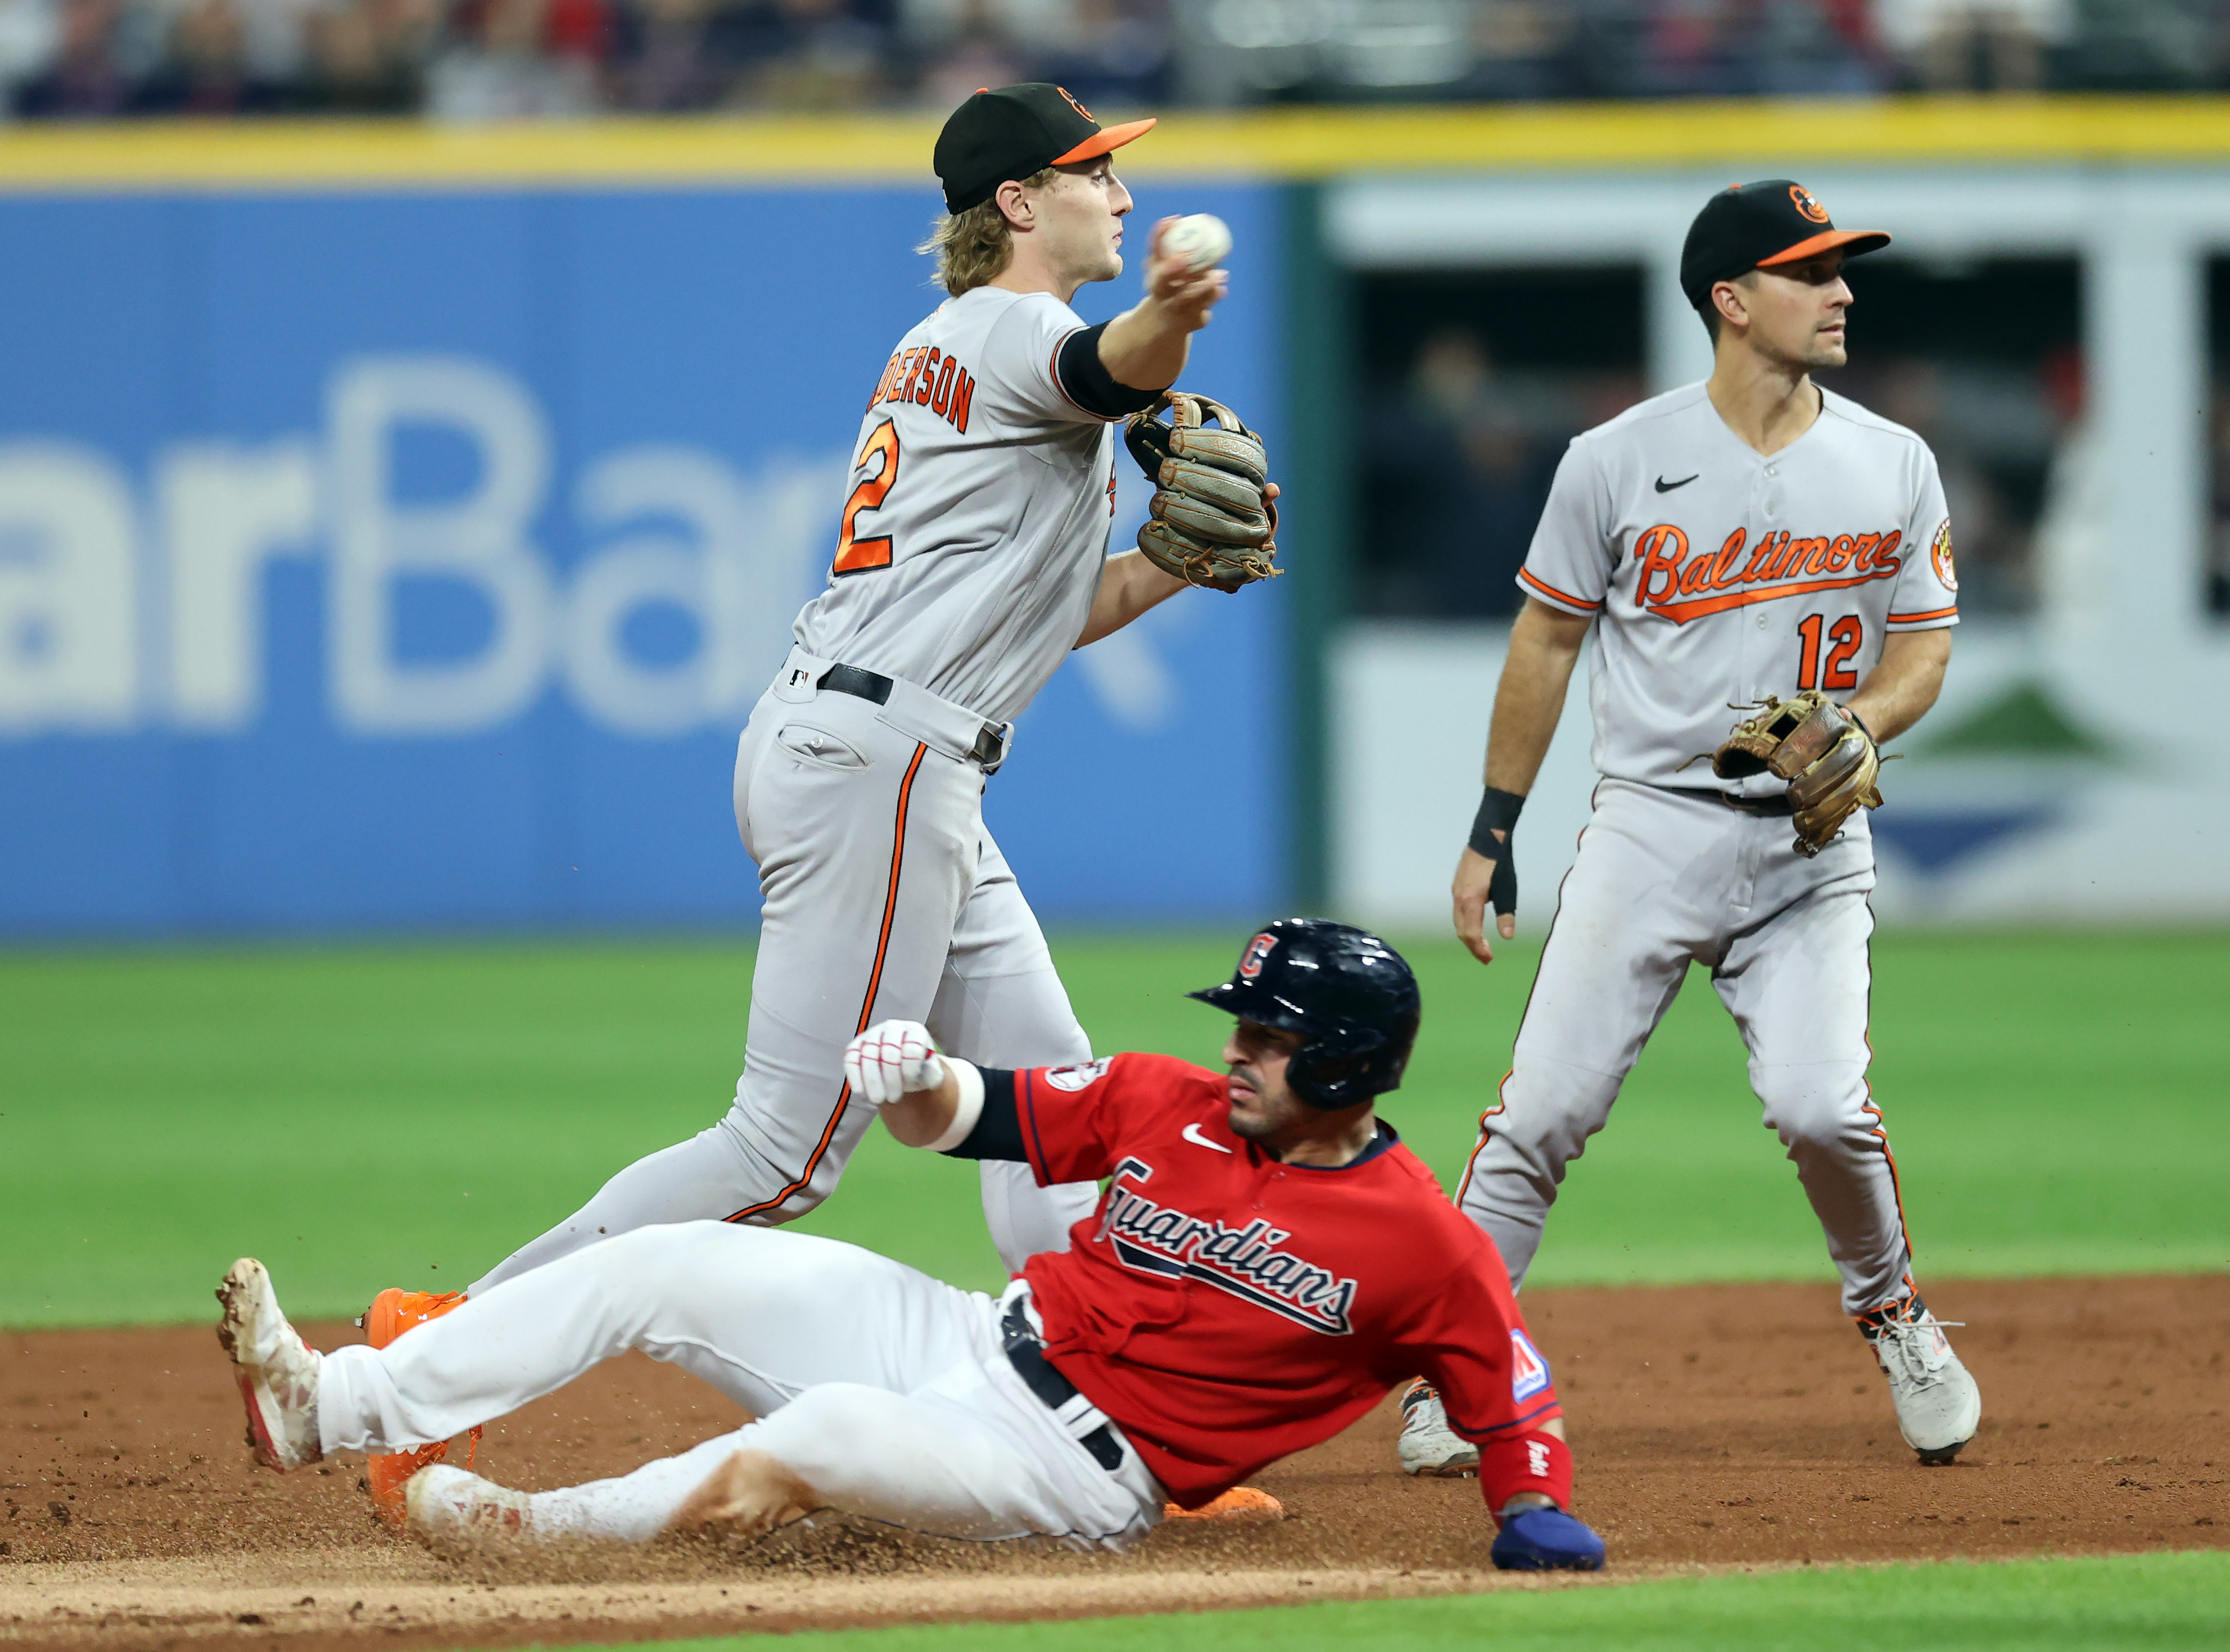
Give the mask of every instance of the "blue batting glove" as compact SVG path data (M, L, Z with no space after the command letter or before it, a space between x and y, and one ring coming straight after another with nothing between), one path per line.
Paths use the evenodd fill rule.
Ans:
M1604 1565L1605 1546L1602 1538L1585 1524L1556 1508L1536 1507L1505 1518L1490 1552L1492 1561L1498 1570L1532 1571L1561 1570L1595 1571Z

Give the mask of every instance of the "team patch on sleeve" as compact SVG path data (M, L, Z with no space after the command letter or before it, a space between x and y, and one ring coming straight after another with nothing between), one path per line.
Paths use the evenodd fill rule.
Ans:
M1105 1076L1109 1068L1112 1057L1103 1057L1089 1062L1046 1069L1045 1081L1051 1087L1067 1092L1081 1091Z
M1513 1328L1510 1333L1512 1348L1512 1390L1514 1400L1522 1402L1547 1388L1551 1378L1548 1365L1523 1330Z
M1932 568L1938 580L1947 590L1956 593L1959 589L1956 573L1950 521L1948 515L1935 534L1930 551Z

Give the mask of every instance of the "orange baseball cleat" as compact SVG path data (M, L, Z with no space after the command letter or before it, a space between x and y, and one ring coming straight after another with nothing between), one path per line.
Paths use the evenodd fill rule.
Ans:
M1282 1505L1277 1498L1261 1490L1243 1486L1232 1487L1197 1509L1185 1509L1173 1503L1164 1505L1164 1520L1249 1521L1278 1520L1286 1517Z
M390 1287L381 1292L358 1322L373 1348L383 1348L409 1331L447 1313L467 1300L463 1292L421 1292ZM402 1530L406 1518L405 1487L420 1469L447 1458L449 1442L438 1442L401 1452L368 1454L365 1476L377 1513L390 1526ZM467 1467L474 1461L483 1429L476 1425L469 1433Z

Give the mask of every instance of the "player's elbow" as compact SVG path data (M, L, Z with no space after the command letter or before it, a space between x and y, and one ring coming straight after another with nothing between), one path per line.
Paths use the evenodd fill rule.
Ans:
M1522 649L1569 663L1576 661L1592 621L1592 616L1574 616L1529 597L1513 624L1511 646L1513 653Z

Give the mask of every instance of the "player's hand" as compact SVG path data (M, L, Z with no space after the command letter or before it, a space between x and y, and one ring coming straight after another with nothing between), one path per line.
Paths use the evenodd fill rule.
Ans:
M1181 258L1163 254L1162 244L1165 232L1177 219L1167 216L1155 224L1150 242L1145 274L1146 299L1170 313L1173 320L1185 332L1197 331L1208 325L1211 310L1228 291L1228 272L1219 268L1194 272Z
M1506 852L1499 860L1482 856L1466 845L1460 854L1452 886L1453 926L1458 937L1483 965L1493 962L1492 945L1486 937L1485 918L1491 900L1497 915L1496 931L1503 940L1515 939L1516 879L1512 857ZM1498 831L1495 835L1507 850L1507 834Z
M879 1107L897 1102L911 1093L937 1089L945 1081L946 1066L925 1026L913 1022L893 1020L881 1023L853 1037L842 1055L845 1076L854 1096Z

